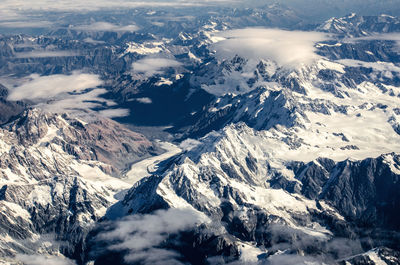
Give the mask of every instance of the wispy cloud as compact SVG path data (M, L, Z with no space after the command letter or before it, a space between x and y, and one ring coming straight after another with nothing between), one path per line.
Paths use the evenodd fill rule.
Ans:
M114 118L121 117L129 116L130 112L129 109L125 109L120 108L116 109L110 109L99 111L99 114L104 117L110 118Z
M311 257L306 257L298 255L290 254L285 254L281 255L274 255L268 258L268 263L266 264L273 265L295 265L293 264L300 265L321 265L325 264L324 262Z
M8 99L13 101L26 99L31 100L42 98L47 99L55 96L61 93L72 92L78 92L90 88L94 88L101 85L103 83L97 75L87 74L76 72L70 75L60 75L40 76L35 74L31 76L29 81L21 85L11 89Z
M259 60L262 59L269 59L274 61L281 66L296 66L300 64L308 64L314 61L319 56L315 53L316 49L314 46L316 42L328 39L324 33L314 32L290 31L275 29L247 28L242 29L226 31L217 34L219 41L213 45L218 57L225 59L231 58L236 55L249 59Z
M42 50L44 51L39 50L35 50L37 51L25 52L15 53L16 58L42 58L61 57L71 57L80 55L76 52L72 51L50 51Z
M328 234L323 235L318 233L314 234L307 233L307 230L298 229L282 224L271 224L267 229L269 233L271 243L271 247L267 250L271 253L277 253L268 257L266 264L276 265L309 264L313 264L317 265L321 264L330 264L338 258L344 258L363 252L361 244L358 240L354 240L346 238L336 238ZM308 249L314 249L313 256L305 254L301 255L292 254L306 251Z
M52 22L46 21L9 21L5 22L0 22L0 28L43 28L51 27L53 24Z
M160 210L148 215L134 215L126 218L115 223L115 228L109 232L105 232L99 235L98 239L110 242L118 242L108 248L111 250L124 251L128 251L124 259L128 262L140 262L140 264L181 264L178 260L179 254L173 251L159 248L159 245L172 234L187 230L207 221L206 217L195 211L190 209L170 209L168 210Z
M151 104L152 102L152 100L151 99L147 97L142 97L144 98L136 98L135 100L141 103L146 104Z
M177 61L172 59L162 58L145 58L135 62L132 64L132 68L134 73L144 74L147 78L156 74L161 74L163 73L165 69L170 68L177 67L181 66L181 63Z
M96 44L104 44L105 42L103 41L95 40L91 38L85 38L83 41L87 43Z
M400 67L395 65L396 64L385 62L369 62L357 60L349 59L343 59L335 61L346 66L351 67L359 67L370 68L374 70L375 71L381 72L385 72L390 73L388 72L400 73Z
M16 260L21 262L26 265L41 265L45 264L60 265L75 265L77 264L73 261L66 258L53 256L37 255L29 255L19 254L17 255L16 256Z
M343 42L352 43L363 41L381 40L386 41L392 41L396 42L396 46L394 47L398 53L400 50L400 33L384 33L382 34L374 34L369 36L353 38L347 38L343 40Z
M87 31L92 32L103 31L124 32L132 32L138 30L138 27L135 25L118 25L106 22L93 22L95 23L85 25L81 25L71 28L73 29L81 31Z
M207 4L226 2L226 1L211 1L203 0L205 1L184 0L160 1L120 0L109 1L107 0L87 0L83 1L77 0L65 0L61 1L45 0L32 0L28 2L24 0L3 0L1 6L2 9L26 11L82 11L108 9L136 8L141 7L168 7L191 6L197 6Z
M79 116L84 116L90 113L95 113L94 109L98 109L97 114L110 118L120 117L129 115L129 110L115 108L116 102L105 99L101 96L109 92L103 88L98 88L104 83L98 75L81 73L82 72L74 72L70 75L56 75L44 76L32 75L25 81L21 84L15 87L10 89L8 100L28 100L35 106L49 112L58 113L62 113L66 112L75 114ZM104 110L104 108L110 108L114 108Z
M383 34L374 34L369 36L353 38L346 39L346 40L350 41L354 41L373 40L387 40L396 41L400 41L400 33L385 33Z

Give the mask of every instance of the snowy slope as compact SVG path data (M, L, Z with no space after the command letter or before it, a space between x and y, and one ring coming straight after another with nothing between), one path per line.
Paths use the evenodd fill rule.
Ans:
M55 255L61 253L78 258L82 253L82 248L83 240L91 225L104 215L108 207L117 201L115 195L131 186L116 177L131 163L155 153L158 149L142 135L129 131L113 121L100 118L89 123L63 115L44 113L36 109L26 111L14 121L0 128L0 145L1 149L0 162L0 197L1 217L0 234L2 239L0 250L2 256L13 256L18 253L32 254L40 252Z
M236 257L242 263L259 260L268 264L358 264L354 257L369 250L363 257L372 264L384 264L384 259L372 248L385 246L396 249L399 242L398 232L400 219L396 215L400 201L399 192L400 154L398 117L399 95L398 87L399 65L396 60L377 61L373 51L369 61L349 57L343 52L331 57L320 54L310 62L289 67L267 58L254 59L235 54L223 61L217 56L201 66L191 79L192 85L199 86L216 97L212 103L190 117L191 124L186 123L177 130L185 140L181 143L182 153L169 162L170 166L138 181L121 201L109 209L106 216L112 220L124 215L151 214L160 209L184 209L204 214L212 220L212 224L205 222L192 229L204 231L192 238L193 242L202 242L204 234L212 235L221 241L219 250L230 244L235 245L239 254L235 256L235 251L220 256ZM341 47L336 40L315 43L316 53L324 49L328 52ZM388 250L394 258L399 252ZM166 248L174 244L166 240ZM118 246L123 250L129 250L128 246Z

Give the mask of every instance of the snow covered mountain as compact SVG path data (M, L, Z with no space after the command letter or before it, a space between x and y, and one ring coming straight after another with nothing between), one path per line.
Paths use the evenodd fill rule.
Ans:
M184 153L166 162L169 166L136 183L123 200L112 206L105 217L112 222L105 228L98 227L95 238L108 239L99 243L91 240L89 260L94 259L100 264L106 264L110 257L117 258L121 264L161 261L153 251L163 249L173 263L222 264L237 261L241 264L255 263L266 264L392 264L398 263L399 223L397 213L400 203L398 192L400 172L398 118L398 57L392 56L397 40L378 37L360 39L352 33L333 37L316 42L313 52L318 55L312 61L295 66L281 64L287 60L279 56L272 60L243 55L245 42L234 45L235 38L258 40L265 34L268 40L277 38L285 48L285 41L277 31L261 32L254 38L246 31L234 31L228 38L218 40L230 45L230 57L221 59L217 56L199 67L190 80L194 87L199 87L216 96L214 100L197 113L193 113L172 131L180 133ZM196 218L192 223L175 227L159 240L150 241L149 245L139 246L132 243L135 234L144 232L136 223L157 217L168 226L168 215L178 210ZM369 28L369 37L375 29L387 33L385 27ZM207 249L211 244L214 251L194 252L196 248ZM125 227L132 237L120 235ZM349 46L353 51L351 58L346 51ZM360 56L361 52L368 54L367 61ZM133 216L119 221L123 215ZM346 22L356 16L341 19ZM368 44L372 51L363 50ZM258 49L257 44L251 44L253 49ZM397 23L389 19L386 24Z
M67 116L44 113L36 109L29 109L15 120L1 127L0 186L1 223L0 228L1 239L0 252L2 257L10 257L23 254L35 256L39 254L58 255L65 254L71 258L80 259L84 248L83 240L91 225L103 216L108 207L117 201L119 192L129 188L130 184L116 178L134 162L157 153L160 149L141 135L130 131L113 121L101 118L96 119L89 123Z
M213 235L223 242L216 250L215 256L225 256L225 262L236 258L245 263L266 260L274 265L277 259L289 260L301 252L303 261L312 260L329 264L336 260L345 259L366 249L378 247L384 244L395 249L400 239L394 232L384 232L398 230L399 219L396 213L400 202L400 198L397 194L400 164L398 155L389 154L360 161L348 160L338 162L328 158L318 158L309 162L297 161L289 159L279 160L271 149L268 131L257 132L243 124L229 125L221 131L209 134L196 143L187 144L191 149L175 159L167 170L142 180L133 187L122 201L110 208L107 215L113 220L116 215L133 214L147 214L159 209L179 209L197 212L207 216L203 230L196 238L204 234ZM188 261L187 252L178 250L182 261ZM198 258L206 262L210 255L198 253ZM230 245L235 251L223 252L225 245ZM121 250L134 252L127 245L122 245Z
M93 21L106 16L101 12L89 20L85 17L76 25L68 24L43 36L0 36L0 72L4 86L0 86L0 214L0 264L60 263L77 264L394 264L400 263L400 220L398 214L400 207L400 91L399 18L386 15L376 16L351 15L330 19L320 25L308 25L295 11L278 4L257 8L215 8L216 12L199 8L199 14L186 14L184 10L156 10L140 9L117 13L126 21L142 21L132 32L121 31L121 25ZM174 144L154 142L112 120L92 116L93 112L114 117L130 125L167 126ZM36 108L24 110L28 104L60 113L51 115ZM153 136L159 128L139 128ZM38 97L25 93L27 87L38 93ZM258 28L278 25L286 29ZM74 115L83 110L84 116Z

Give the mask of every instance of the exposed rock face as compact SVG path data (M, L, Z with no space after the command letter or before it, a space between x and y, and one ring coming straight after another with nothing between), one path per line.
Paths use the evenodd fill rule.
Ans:
M151 114L137 119L144 123L157 116L157 125L176 124L172 131L180 134L184 153L155 165L152 176L143 178L133 186L118 179L131 163L158 152L158 148L141 135L129 131L113 121L102 119L87 123L69 116L44 114L37 110L30 110L0 128L0 255L12 259L18 253L33 254L66 255L79 263L90 262L97 264L154 264L165 260L193 264L255 263L280 264L384 264L399 263L400 239L399 235L400 119L400 56L396 50L396 43L376 34L399 32L399 18L386 16L364 17L353 15L339 19L334 18L314 29L336 35L315 45L316 61L289 69L265 58L249 59L236 55L226 59L217 58L212 48L216 31L255 25L274 25L282 13L279 5L271 5L266 11L253 9L230 9L224 17L209 16L186 23L167 20L158 32L169 29L166 34L102 32L81 33L69 28L53 32L51 37L28 38L24 36L4 37L0 44L0 74L22 77L29 71L45 75L64 74L87 67L111 81L108 88L124 107L141 105L143 113L151 109ZM180 61L179 67L156 72L153 77L131 72L132 63L154 51L167 55ZM81 52L70 56L46 58L22 58L25 49L34 51L37 47L44 50L58 47ZM22 104L6 102L7 90L0 85L0 108L5 110L0 122L4 122L17 113ZM300 21L288 10L288 26ZM164 113L159 105L170 107L173 111Z
M383 264L394 265L400 263L400 257L399 252L397 252L387 248L376 248L364 253L339 262L340 265L345 264L359 265L376 264Z
M1 140L0 171L0 198L1 216L0 233L2 240L0 247L1 256L12 256L18 253L34 254L39 252L51 254L62 253L78 261L83 258L85 236L92 225L102 217L106 211L116 200L113 196L118 192L127 189L130 185L112 176L122 176L122 171L126 170L131 163L154 154L159 149L141 135L130 131L113 121L102 119L87 123L67 116L44 113L36 109L29 109L12 122L5 125L0 129Z
M400 18L386 15L376 16L361 16L354 13L347 16L340 18L332 18L321 24L318 28L318 30L336 34L343 35L347 37L360 37L368 35L368 33L375 32L385 33L400 32L399 19Z
M116 213L129 215L151 213L158 209L179 208L191 208L206 215L213 220L213 224L220 227L226 234L215 234L222 239L228 235L243 255L247 251L241 244L256 246L259 254L264 253L266 261L272 260L277 252L282 251L286 253L307 255L316 257L329 263L333 260L345 258L371 248L383 246L396 249L392 252L397 254L399 223L396 213L399 208L400 199L397 193L400 163L397 154L387 154L374 159L370 158L359 161L349 161L337 162L333 160L320 158L308 163L291 161L278 166L278 161L270 158L267 150L268 140L249 128L243 124L229 126L219 133L211 133L201 140L200 144L174 160L173 164L166 171L142 180L131 189L122 201L111 207L106 216L111 219L115 218Z
M3 124L10 120L12 117L16 116L21 113L24 109L24 104L21 102L13 102L7 101L8 91L6 87L1 84L0 85L0 124Z
M39 145L53 143L60 146L65 152L79 159L88 160L96 160L112 166L114 173L119 174L121 170L125 169L133 162L150 155L158 152L157 147L147 140L143 135L130 131L120 124L108 119L97 119L87 124L86 122L71 118L66 115L58 116L41 113L38 110L34 109L26 112L23 116L3 127L10 133L15 133L18 140L16 144L26 146Z
M399 171L400 165L399 155L389 154L373 159L368 159L361 161L346 161L339 163L333 169L328 183L324 186L321 195L322 199L329 201L349 220L355 220L361 224L374 227L378 226L400 230L400 218L396 212L400 207L400 195L398 191L400 187Z

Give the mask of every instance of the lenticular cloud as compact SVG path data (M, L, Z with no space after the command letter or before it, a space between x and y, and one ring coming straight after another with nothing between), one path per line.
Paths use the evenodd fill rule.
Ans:
M315 43L328 39L327 34L316 32L290 31L275 29L247 28L245 29L232 30L218 33L217 36L220 41L216 42L213 46L220 58L226 59L236 55L249 59L269 59L275 61L279 66L294 67L300 64L309 64L319 57L316 53Z

